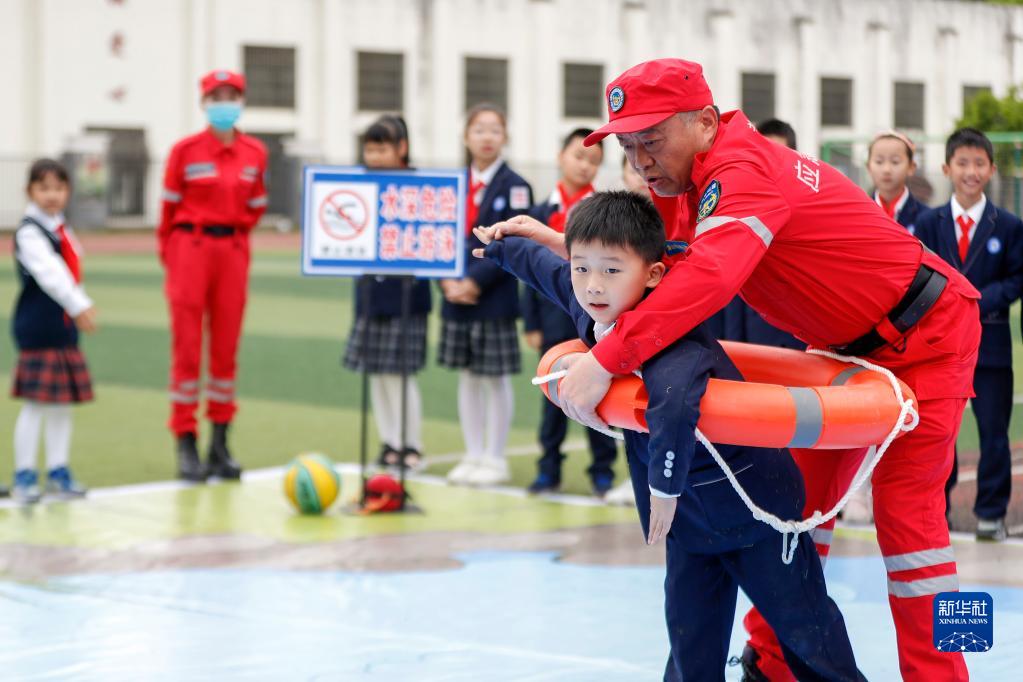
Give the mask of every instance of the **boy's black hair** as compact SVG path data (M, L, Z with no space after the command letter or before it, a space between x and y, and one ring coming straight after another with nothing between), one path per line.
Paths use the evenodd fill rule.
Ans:
M965 127L956 130L949 137L946 144L945 163L948 164L951 160L956 150L964 147L982 149L988 157L990 162L994 164L994 152L992 143L982 132L974 128Z
M46 176L52 174L61 182L70 185L70 177L68 172L64 165L55 160L47 158L42 158L35 161L30 168L27 181L26 189L36 182L40 182L44 180Z
M401 159L407 166L409 162L409 142L407 124L400 115L384 115L371 124L363 136L363 144L369 143L390 144L398 146L402 141L406 141L406 152Z
M659 262L664 254L666 238L662 219L650 199L625 190L615 190L595 193L578 204L570 211L565 231L565 244L570 256L574 243L599 242L604 245L629 248L641 257L647 263Z
M569 146L574 139L579 138L585 139L588 136L594 132L594 130L589 128L580 127L573 130L564 138L561 149L563 151ZM599 147L602 153L604 152L603 139L594 145Z
M776 118L770 118L757 124L757 129L759 133L765 136L775 136L784 138L787 147L794 150L797 148L797 139L795 129L788 123Z

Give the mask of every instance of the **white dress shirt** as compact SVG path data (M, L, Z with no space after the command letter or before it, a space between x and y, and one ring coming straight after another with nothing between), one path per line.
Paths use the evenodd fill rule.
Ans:
M17 260L32 276L44 292L61 306L71 318L75 317L94 305L86 294L83 287L77 283L63 258L54 250L51 241L38 230L30 227L18 230L16 234ZM62 214L51 215L44 212L33 202L27 206L25 214L40 224L45 229L59 238L56 234L59 227L65 221ZM74 250L81 256L83 250L69 227L65 226L65 231Z

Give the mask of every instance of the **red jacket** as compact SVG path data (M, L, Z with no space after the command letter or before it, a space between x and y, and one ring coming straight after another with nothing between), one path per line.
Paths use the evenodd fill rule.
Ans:
M161 219L158 232L162 244L176 223L189 223L200 225L227 225L249 232L256 224L268 205L264 180L268 155L263 144L256 138L237 132L233 144L225 145L208 129L180 140L172 149L166 166Z
M620 316L614 331L594 348L594 355L604 368L615 374L628 373L725 306L737 293L770 323L819 348L851 342L875 327L903 297L922 261L949 278L948 289L974 299L980 294L957 272L924 248L919 241L891 219L860 189L833 167L763 138L740 111L724 113L712 149L694 157L690 190L680 197L654 198L665 222L668 239L690 244L683 257L673 264L664 280L637 308Z

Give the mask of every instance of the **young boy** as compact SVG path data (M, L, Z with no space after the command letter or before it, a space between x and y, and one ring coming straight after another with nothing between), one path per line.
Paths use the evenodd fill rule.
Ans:
M779 558L781 539L775 531L754 519L705 448L694 439L700 403L710 377L734 380L742 378L719 344L700 326L643 365L641 374L649 396L646 418L650 434L625 431L626 450L643 531L649 545L666 538L667 570L665 585L666 615L671 651L664 679L722 679L739 586L761 610L781 641L785 659L800 680L860 680L842 615L827 594L819 559L809 536L801 533L792 563L786 566ZM495 228L477 228L476 234L486 246L473 254L491 259L562 307L575 321L578 335L591 345L612 329L619 315L633 308L663 278L665 239L662 220L649 200L628 192L606 192L593 195L570 215L565 235L569 262L530 240L513 237L495 240ZM798 519L805 495L799 472L787 450L717 445L717 449L755 503L783 519Z
M1023 224L1019 218L989 201L983 192L995 170L992 144L984 134L972 128L961 128L948 137L943 171L953 185L954 193L948 204L926 211L917 218L915 233L925 245L958 270L981 292L980 309L982 336L974 378L972 406L977 420L981 451L977 475L977 493L974 512L978 518L976 536L978 540L1001 541L1007 536L1005 520L1011 489L1011 457L1008 435L1013 399L1012 345L1009 321L1009 306L1020 297L1023 286ZM946 497L956 481L958 466L955 462L946 489Z
M583 141L593 130L579 127L570 132L564 141L558 159L561 177L549 200L530 209L530 216L563 233L569 211L595 191L592 185L603 159L603 144L584 147ZM563 310L530 287L523 292L522 303L526 344L543 354L553 346L577 336L573 320ZM560 488L562 463L565 457L560 451L567 432L568 419L564 412L541 395L542 417L539 433L542 455L537 464L539 474L527 490L532 494L555 492ZM588 428L586 432L592 455L592 464L587 471L594 495L602 498L611 489L614 479L613 465L617 452L615 439Z

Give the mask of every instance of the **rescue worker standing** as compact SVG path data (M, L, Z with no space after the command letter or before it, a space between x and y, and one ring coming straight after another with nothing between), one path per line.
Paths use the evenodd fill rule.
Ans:
M944 516L944 483L951 469L955 441L972 382L980 338L979 293L963 276L928 250L843 175L826 164L766 140L739 110L719 115L699 64L664 58L632 67L606 88L610 122L585 141L591 143L615 133L630 163L646 180L666 225L667 239L688 244L686 252L674 262L661 284L633 310L620 315L614 330L571 366L558 391L567 415L591 427L604 425L593 409L604 396L614 374L628 374L726 305L737 293L769 322L814 346L864 358L889 369L913 389L919 402L919 425L892 444L872 475L878 541L887 571L889 600L897 635L900 670L905 681L967 681L968 673L961 653L938 652L932 640L934 595L958 590L957 570ZM815 452L792 450L806 482L806 514L829 510L849 485L865 454L864 450ZM791 680L768 624L754 611L745 620L752 637L742 659L749 679ZM562 236L521 216L496 226L502 234L528 236L564 253ZM800 446L799 430L822 428L820 404L807 403L791 447ZM823 561L830 547L832 520L812 533Z
M159 254L166 271L165 288L171 319L172 355L169 386L171 413L168 425L177 440L178 475L184 480L203 481L209 476L231 479L240 478L241 468L233 459L227 445L227 430L236 411L235 394L236 357L245 306L250 255L249 234L268 206L264 179L268 154L260 141L237 130L235 124L243 109L246 84L243 74L218 69L201 78L201 102L209 122L207 129L178 141L170 152L165 174L161 220L158 230ZM200 460L196 444L197 422L195 414L200 400L200 375L203 326L209 331L205 392L207 416L212 423L213 431L206 465Z

